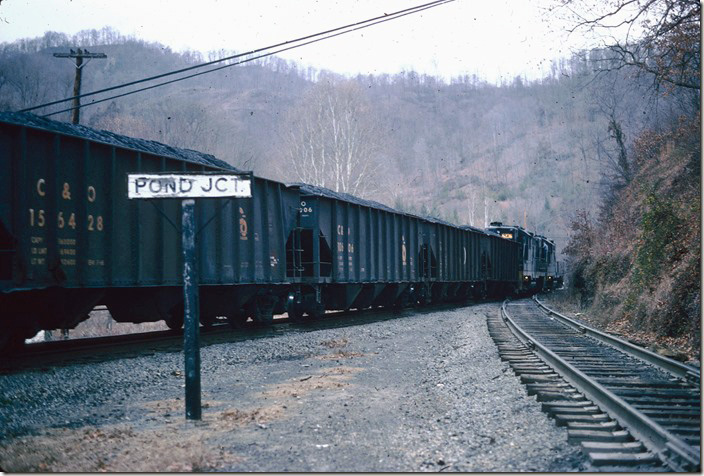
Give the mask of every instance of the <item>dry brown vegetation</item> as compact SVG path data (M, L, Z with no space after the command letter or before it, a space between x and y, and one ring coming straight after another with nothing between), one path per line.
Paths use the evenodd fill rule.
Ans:
M633 89L653 103L669 99L686 106L673 116L655 115L653 122L628 138L619 126L624 114L633 115L636 110L625 107L617 90L602 102L610 118L609 129L613 149L604 148L607 165L604 181L605 196L596 219L586 210L579 210L572 221L570 242L564 251L571 259L571 294L595 321L608 330L616 331L659 350L665 345L677 349L673 356L699 360L701 344L701 156L700 64L701 4L695 0L656 0L645 2L618 0L603 3L598 9L583 0L562 0L560 4L575 15L574 30L609 32L621 24L639 28L642 32L606 46L613 55L604 62L597 76L606 79L622 73L640 80L631 83Z
M213 448L207 443L212 432L225 432L251 422L251 411L241 411L247 416L240 418L230 418L227 413L235 410L205 412L202 423L193 424L167 420L162 424L149 429L130 424L91 426L75 429L47 429L36 435L30 435L4 442L0 447L0 456L7 471L18 472L171 472L194 471L199 472L216 470L229 463L237 462L240 458L220 448Z
M608 330L616 331L651 345L659 344L674 348L689 359L699 359L701 344L701 298L700 294L701 224L700 164L701 160L700 119L698 115L694 118L684 119L672 130L659 133L648 131L640 135L635 144L633 159L637 171L631 182L615 190L611 201L606 203L599 218L594 220L585 212L578 213L572 225L573 234L567 250L572 260L571 293L584 309Z
M49 428L33 434L0 442L0 457L5 471L20 472L199 472L223 470L245 459L211 443L223 435L249 427L264 428L272 422L287 419L289 413L307 396L316 392L341 392L350 385L353 377L365 369L361 367L338 365L316 370L269 385L255 395L256 407L236 406L230 401L203 400L203 419L198 422L183 422L183 401L179 399L158 400L139 404L136 413L146 410L147 414L143 419L128 423L95 426L91 425L80 428ZM349 344L346 338L319 342L322 347L336 349L335 354L322 356L324 360L339 360L363 355L341 350Z
M269 386L257 395L258 406L250 408L234 407L233 402L203 401L203 421L183 423L183 401L179 399L153 401L139 406L149 413L144 420L128 424L116 424L75 428L50 428L34 434L8 440L0 443L0 458L6 471L23 472L199 472L223 470L238 462L243 461L243 457L211 443L223 435L247 427L266 427L270 422L286 419L289 411L297 405L301 398L313 392L330 391L341 391L349 385L352 377L364 369L358 367L339 366L315 371L304 377L297 377Z

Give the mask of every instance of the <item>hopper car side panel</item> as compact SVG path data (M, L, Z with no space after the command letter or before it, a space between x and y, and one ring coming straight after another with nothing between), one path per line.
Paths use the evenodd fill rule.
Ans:
M190 151L174 149L148 141L134 140L136 148L130 148L129 138L30 117L27 124L22 124L23 116L4 113L0 119L0 167L8 172L0 177L0 285L0 336L31 335L39 329L72 328L98 303L107 304L116 320L139 322L162 319L180 311L182 276L181 235L181 208L179 200L128 200L127 195L127 173L237 171L216 159ZM271 286L277 286L273 302L287 292L285 241L296 220L298 193L281 184L256 177L252 178L252 199L199 199L196 214L199 233L196 239L201 286L230 296L235 313L262 291L271 292ZM149 150L139 150L142 146L170 152L180 151L188 158L160 155ZM204 313L223 312L221 304Z

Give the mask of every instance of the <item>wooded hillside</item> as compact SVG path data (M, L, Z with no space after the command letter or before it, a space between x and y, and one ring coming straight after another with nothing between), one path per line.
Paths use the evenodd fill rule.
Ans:
M565 250L572 263L571 289L584 310L611 331L617 331L659 350L665 345L673 356L698 362L701 350L701 155L700 66L701 4L693 0L663 0L652 2L636 2L631 5L631 16L625 16L624 22L642 27L643 33L637 41L625 41L609 45L614 59L613 68L645 81L646 88L639 89L651 102L669 98L680 105L675 114L662 117L642 129L628 141L618 122L609 122L609 132L619 146L613 162L613 173L597 214L581 209L573 220L570 242ZM611 28L609 21L617 12L608 5L605 11L581 16L578 26L600 29ZM566 4L579 8L579 0L564 0Z
M84 108L81 121L86 125L208 152L236 166L270 178L286 181L315 181L328 187L361 195L404 210L437 216L459 224L483 225L487 219L521 224L555 239L560 250L567 242L569 219L577 208L596 211L604 180L618 146L608 129L611 122L618 124L629 148L637 133L663 117L679 115L683 107L673 96L650 102L632 87L635 79L622 72L597 77L608 51L593 51L553 65L551 76L531 83L517 77L510 84L490 85L475 77L457 77L449 83L410 71L392 75L346 78L324 71L298 68L295 64L272 57ZM83 91L87 92L221 57L232 52L213 52L207 59L196 53L176 53L162 45L145 43L108 29L83 31L74 37L48 32L44 37L0 45L0 108L13 111L71 95L74 65L69 60L54 58L51 53L78 46L106 53L109 59L92 61L84 70ZM52 117L68 121L69 112ZM327 158L326 170L318 160ZM302 151L313 151L307 158Z

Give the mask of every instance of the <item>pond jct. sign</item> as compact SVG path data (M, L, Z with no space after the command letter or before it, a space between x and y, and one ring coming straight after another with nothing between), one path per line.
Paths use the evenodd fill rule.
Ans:
M217 174L128 174L128 199L182 198L182 240L184 296L183 306L184 312L185 397L186 419L201 420L200 354L199 343L199 315L198 292L199 285L198 268L196 261L196 239L195 198L221 198L225 197L246 198L251 197L251 175Z
M214 174L128 174L128 198L133 199L156 198L207 198L230 197L251 197L251 181L249 176Z

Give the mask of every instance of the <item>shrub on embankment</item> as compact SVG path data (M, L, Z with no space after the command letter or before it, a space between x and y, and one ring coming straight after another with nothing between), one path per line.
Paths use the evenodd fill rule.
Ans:
M570 241L565 250L571 262L570 292L584 310L610 328L632 333L650 334L658 339L674 338L690 357L698 357L701 341L701 283L701 193L700 168L701 158L700 119L698 115L682 121L670 131L658 133L646 131L636 139L631 156L633 174L631 180L612 184L599 216L593 220L586 211L578 211L573 221Z

